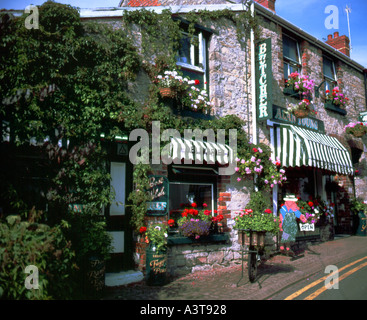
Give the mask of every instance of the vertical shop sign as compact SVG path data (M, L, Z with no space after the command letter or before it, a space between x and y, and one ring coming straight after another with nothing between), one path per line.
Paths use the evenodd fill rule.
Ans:
M162 216L167 214L168 210L168 179L164 176L159 176L153 175L149 177L149 181L150 187L148 191L152 198L152 200L147 203L147 215L156 216Z
M272 118L272 64L271 43L271 39L269 38L258 42L256 46L255 62L256 78L256 95L257 117L258 123L266 120Z

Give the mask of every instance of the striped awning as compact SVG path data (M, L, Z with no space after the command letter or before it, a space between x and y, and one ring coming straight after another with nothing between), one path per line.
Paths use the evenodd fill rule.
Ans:
M351 159L348 151L336 138L306 129L290 125L286 126L281 125L275 128L274 156L279 158L283 167L294 167L307 166L314 167L331 171L341 174L353 175L354 172Z
M227 164L233 162L234 154L234 150L227 145L218 143L199 141L189 139L179 138L171 138L171 158L174 160L184 160L191 163L196 164L203 164L205 160L205 162L209 164L213 164L217 163L222 164Z

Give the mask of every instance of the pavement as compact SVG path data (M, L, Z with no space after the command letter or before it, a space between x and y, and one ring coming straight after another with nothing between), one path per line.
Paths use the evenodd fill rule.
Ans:
M305 243L303 248L294 258L278 254L262 262L258 268L257 282L251 283L248 278L246 261L243 266L243 278L241 264L233 266L214 269L207 271L200 271L170 280L165 286L149 286L143 281L127 285L107 289L104 296L103 300L269 300L285 287L305 279L316 273L324 271L326 266L344 262L350 259L367 253L367 237L353 236L336 236L333 240L325 242Z

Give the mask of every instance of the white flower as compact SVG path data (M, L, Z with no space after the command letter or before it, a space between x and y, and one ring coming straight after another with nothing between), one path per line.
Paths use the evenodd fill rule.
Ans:
M151 249L154 251L156 251L156 247L155 246Z
M168 236L167 233L164 233L164 235L167 239Z
M157 226L154 228L160 231L161 229L161 227Z

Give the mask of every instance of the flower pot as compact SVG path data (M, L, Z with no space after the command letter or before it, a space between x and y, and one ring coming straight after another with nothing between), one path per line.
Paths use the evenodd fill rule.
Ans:
M101 257L95 256L90 256L87 261L85 278L85 291L89 298L101 298L105 284L105 261Z
M252 231L252 238L251 240L250 233L251 232L245 232L239 231L238 234L238 240L239 244L248 246L263 247L265 246L265 231Z
M360 131L356 130L354 131L353 131L352 135L356 137L361 137L365 135L365 132L364 131Z
M166 284L167 258L167 251L162 251L158 252L154 250L154 245L150 244L146 251L146 281L148 285L155 286L161 286Z
M165 88L160 88L159 91L160 91L160 95L164 98L173 98L175 95L175 93L173 89L169 87L163 87Z
M308 116L310 112L310 110L306 109L295 109L297 110L293 110L295 111L293 112L297 119L298 118L304 118Z

